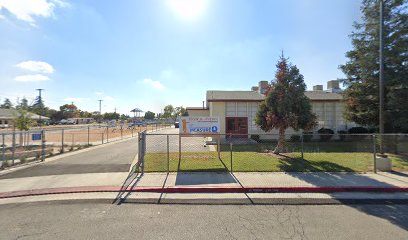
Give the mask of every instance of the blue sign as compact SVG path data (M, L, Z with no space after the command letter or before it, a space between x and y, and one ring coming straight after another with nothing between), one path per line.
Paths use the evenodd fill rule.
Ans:
M33 141L37 140L41 140L42 138L42 134L40 133L36 134L32 134L32 139Z

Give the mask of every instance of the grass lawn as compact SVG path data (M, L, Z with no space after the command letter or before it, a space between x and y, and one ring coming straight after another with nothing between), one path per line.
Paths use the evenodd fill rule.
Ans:
M246 145L238 145L234 146L232 156L232 170L238 172L278 172L282 171L291 172L316 172L320 171L329 172L368 172L373 170L373 154L367 151L362 150L369 146L360 145L358 149L353 145L349 143L341 144L331 143L322 147L322 143L318 144L319 149L314 148L312 143L305 143L304 149L307 151L304 154L304 160L301 159L301 153L296 151L297 147L293 144L288 146L293 152L282 155L276 155L266 151L272 148L266 144ZM173 152L169 154L169 168L171 172L180 171L230 171L231 167L231 156L229 150L229 146L222 146L220 158L218 158L217 152L183 152L180 162L178 152ZM167 171L167 153L146 153L145 158L145 172L163 172ZM393 164L393 170L400 171L408 171L408 156L389 154Z
M292 153L285 156L280 156L269 153L245 152L234 152L232 164L233 171L242 172L275 172L284 171L291 172L295 171L306 172L314 172L318 171L333 172L367 172L372 171L373 163L372 154L360 152L350 153L304 153L304 161L299 157L301 153ZM195 152L193 153L183 153L181 161L178 160L178 153L170 153L169 169L173 172L178 171L229 171L231 168L231 157L229 152L221 152L221 159L219 159L216 152ZM167 171L167 154L163 153L149 153L145 155L145 172L163 172ZM404 157L395 155L390 155L393 165L393 169L397 171L408 171L408 157Z

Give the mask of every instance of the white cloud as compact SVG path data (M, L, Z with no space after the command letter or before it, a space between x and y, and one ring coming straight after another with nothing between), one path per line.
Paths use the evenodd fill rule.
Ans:
M59 0L0 0L0 10L5 9L11 13L11 14L15 15L17 19L25 21L31 24L31 25L35 25L34 17L42 17L47 18L53 16L55 7L59 7L63 8L69 6L69 4L63 1Z
M17 64L16 66L22 69L23 69L35 72L46 73L53 73L54 71L54 70L53 66L46 62L40 61L25 61Z
M105 93L103 92L98 91L94 93L97 95L103 95Z
M110 96L106 96L102 99L105 101L113 101L114 99L114 98Z
M89 98L73 97L68 97L70 98L65 98L64 101L69 102L79 103L85 101L89 100Z
M147 78L143 80L143 84L144 83L149 86L155 89L161 90L165 88L165 86L161 83L160 82L160 81L153 80L149 78Z
M32 82L43 81L47 81L51 79L47 76L40 74L34 74L32 75L24 75L16 76L14 80L16 81L23 82Z

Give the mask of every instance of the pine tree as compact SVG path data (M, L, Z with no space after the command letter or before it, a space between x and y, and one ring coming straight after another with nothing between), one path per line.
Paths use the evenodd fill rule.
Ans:
M379 22L379 0L364 0L361 9L363 14L362 23L354 23L355 30L350 36L352 40L353 49L345 54L348 59L346 64L340 66L341 70L346 74L347 78L345 82L347 88L344 93L346 103L345 116L347 120L356 122L356 123L373 127L377 127L379 122ZM384 71L385 93L385 132L395 132L406 131L408 128L408 106L405 102L408 96L408 21L407 0L388 0L384 2Z
M45 106L43 101L41 97L39 96L38 95L35 99L33 104L30 109L31 111L39 115L44 115L44 108Z
M270 90L267 95L265 100L261 103L257 113L255 122L263 131L270 131L273 129L278 129L279 133L278 143L274 151L277 154L285 151L285 130L290 127L297 131L300 129L309 130L316 126L316 116L312 113L310 101L304 94L306 87L303 77L296 66L288 63L288 59L283 56L283 53L276 66L277 68L275 80L271 82Z
M24 97L20 100L22 101L18 101L18 106L17 104L16 109L21 110L28 110L29 106L28 105L28 100Z
M9 98L5 98L4 101L4 102L1 106L0 104L0 108L10 109L13 108L13 105Z

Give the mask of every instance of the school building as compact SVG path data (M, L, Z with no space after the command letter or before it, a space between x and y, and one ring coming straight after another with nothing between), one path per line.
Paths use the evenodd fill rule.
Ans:
M209 116L220 117L220 134L238 134L249 135L247 136L266 133L255 124L255 118L259 105L265 98L264 94L267 90L268 85L268 81L260 81L258 86L252 87L251 91L220 91L208 90L206 96L206 105L203 104L203 107L188 107L186 108L190 116ZM339 81L334 80L327 82L327 89L323 91L323 85L314 86L312 91L306 91L305 95L311 100L312 110L318 117L318 125L314 130L314 132L323 127L331 129L336 132L340 130L344 130L356 126L356 124L348 121L343 117L344 107L344 100L339 87ZM287 134L295 133L292 129L288 129ZM270 133L278 133L275 130Z

